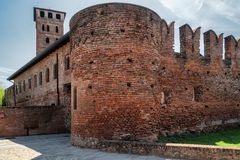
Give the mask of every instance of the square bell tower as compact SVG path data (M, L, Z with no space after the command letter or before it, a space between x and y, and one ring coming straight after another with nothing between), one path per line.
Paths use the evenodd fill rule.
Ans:
M34 20L36 24L36 51L37 55L39 54L51 44L53 43L63 36L64 32L64 22L66 15L66 13L64 12L48 9L34 7Z

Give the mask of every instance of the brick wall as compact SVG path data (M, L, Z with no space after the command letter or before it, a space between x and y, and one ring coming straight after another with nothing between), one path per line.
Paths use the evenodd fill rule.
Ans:
M64 84L69 84L71 80L70 73L70 69L66 70L65 67L65 58L69 56L70 52L69 43L59 48L42 60L14 79L15 90L16 96L16 105L19 106L33 106L31 105L39 106L58 105L58 96L60 100L60 105L70 106L69 102L67 103L63 98L66 97L66 93L64 89ZM57 79L54 76L54 65L57 64L57 60L59 65L58 74L59 83L57 83ZM47 68L49 68L49 81L46 80L46 76ZM40 73L42 73L42 84L40 84ZM29 88L29 79L31 79L31 88ZM35 75L36 77L36 86L35 83ZM24 88L24 80L25 82L25 91ZM67 96L70 98L70 95Z
M64 107L61 106L57 107L44 106L40 107L38 106L32 106L34 107L22 107L8 108L0 109L0 136L23 136L30 135L43 134L58 133L62 133L66 132L66 129L64 123Z
M151 143L135 142L113 141L102 141L104 142L100 142L94 147L104 151L121 153L147 155L153 155L162 157L188 159L201 160L206 159L217 160L221 159L222 160L239 160L240 158L240 149L238 148L233 148L221 147L202 145L196 145L174 144L161 144Z
M233 126L238 126L240 121L240 94L239 71L234 64L238 64L238 56L232 56L230 61L222 60L223 46L223 35L217 36L213 30L204 33L205 49L205 56L200 55L200 28L194 31L189 25L185 25L180 28L181 53L174 53L173 45L174 39L174 22L169 25L154 12L145 8L133 5L114 3L94 6L78 12L70 21L71 35L72 87L72 135L73 143L79 145L89 141L96 142L100 139L155 141L160 136L216 130L218 128ZM228 56L235 55L229 52L238 51L238 47L228 51Z

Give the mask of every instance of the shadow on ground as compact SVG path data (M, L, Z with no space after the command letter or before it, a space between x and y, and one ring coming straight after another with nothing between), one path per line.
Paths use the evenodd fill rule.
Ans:
M17 137L13 139L0 139L0 160L31 160L29 159L38 160L114 160L171 160L167 159L153 156L143 156L123 154L111 153L102 152L97 150L86 149L82 149L74 147L70 144L70 134L61 134L57 135L47 135L37 136L21 137Z

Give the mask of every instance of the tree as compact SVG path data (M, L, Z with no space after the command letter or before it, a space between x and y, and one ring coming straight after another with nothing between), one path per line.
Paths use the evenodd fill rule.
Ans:
M3 106L3 102L6 100L4 100L5 98L5 91L3 87L0 87L0 107Z

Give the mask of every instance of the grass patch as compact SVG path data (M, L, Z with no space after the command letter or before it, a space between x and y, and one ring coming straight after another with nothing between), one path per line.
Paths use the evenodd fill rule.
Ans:
M225 131L217 132L219 133L200 134L184 135L180 136L164 137L160 137L159 140L160 143L173 143L192 144L211 145L217 146L228 147L240 147L240 128L238 129L230 129Z

